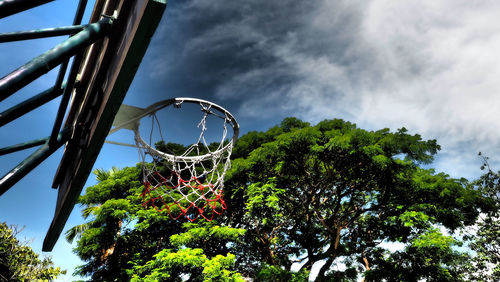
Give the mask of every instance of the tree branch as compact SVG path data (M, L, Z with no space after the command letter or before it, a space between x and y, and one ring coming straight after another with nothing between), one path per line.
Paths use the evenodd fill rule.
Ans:
M365 250L363 250L362 254L362 258L365 268L365 272L370 270L369 262L365 254ZM365 281L365 277L363 277L361 281L363 282Z
M320 269L317 276L317 280L319 281L323 281L325 280L325 276L326 272L330 269L332 265L335 260L335 258L329 257L326 262Z

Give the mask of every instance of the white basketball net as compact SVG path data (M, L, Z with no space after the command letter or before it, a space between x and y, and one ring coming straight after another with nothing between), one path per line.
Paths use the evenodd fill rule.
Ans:
M223 186L225 173L230 166L230 156L238 131L236 122L229 112L207 101L193 99L200 104L203 115L198 125L200 132L197 142L191 145L181 154L176 155L168 152L163 152L153 147L151 141L147 144L139 134L139 130L135 129L135 141L140 153L142 161L144 191L142 195L144 200L142 206L152 206L159 212L167 211L173 219L178 219L184 215L188 220L193 221L200 217L208 221L212 220L216 214L220 214L227 208L223 198ZM222 137L217 146L207 144L205 136L207 129L206 122L210 114L223 119ZM234 136L231 140L227 141L228 125L233 127ZM151 114L153 123L160 129L156 112ZM146 155L150 155L153 159L152 163L146 162ZM180 100L173 105L179 107L185 100ZM160 130L161 141L166 144L164 140Z

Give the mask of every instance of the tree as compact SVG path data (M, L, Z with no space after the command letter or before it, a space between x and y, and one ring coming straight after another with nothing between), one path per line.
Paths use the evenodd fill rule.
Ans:
M456 179L428 168L440 147L435 140L422 140L421 136L409 134L406 129L369 131L357 128L355 124L337 119L323 121L314 126L294 118L286 118L280 125L263 132L250 132L241 137L234 149L232 167L227 173L224 190L227 210L212 222L197 221L183 224L170 218L166 212L158 212L150 206L142 206L142 185L139 180L140 167L128 168L111 172L96 171L99 183L86 189L79 202L84 208L82 212L87 221L68 232L69 239L79 238L75 252L87 263L79 268L78 273L91 276L95 280L171 280L187 278L193 281L238 280L248 276L258 281L305 281L316 264L319 268L316 281L354 281L361 277L368 281L458 281L466 279L464 271L471 254L456 249L464 242L445 234L475 224L479 214L495 210L492 201L465 179ZM182 144L161 144L156 147L182 152ZM392 252L384 248L384 243L401 244L403 248ZM155 165L161 169L161 160Z
M488 201L478 192L471 188L465 179L454 179L445 174L421 167L430 164L440 147L435 140L423 141L420 135L411 135L403 128L393 133L387 129L368 131L357 128L354 124L337 119L323 121L314 126L299 122L295 119L285 119L280 127L271 128L267 133L243 136L235 149L239 158L233 161L233 169L228 175L226 183L230 195L228 219L231 225L246 229L245 245L240 256L247 258L239 264L240 270L250 276L257 276L260 266L277 266L290 271L294 263L302 263L301 270L310 270L316 262L324 262L317 276L318 280L333 279L356 280L360 274L368 280L407 280L398 274L404 270L408 281L423 279L460 279L465 253L456 252L453 247L460 245L458 241L441 233L439 225L451 231L474 223L480 211L491 208ZM406 247L399 252L389 252L381 246L383 242L403 243Z
M19 241L16 237L19 232L17 227L9 228L5 222L0 223L0 281L17 281L48 280L52 280L56 278L61 274L67 273L58 267L54 267L51 259L47 257L41 260L39 258L37 254L27 245Z
M173 249L165 249L154 255L154 258L143 265L135 265L131 272L133 281L142 281L142 279L151 279L157 281L182 281L187 278L191 281L243 281L241 274L232 269L235 263L235 256L228 252L226 256L219 254L224 251L219 248L228 248L223 244L219 242L236 241L245 231L243 230L220 226L210 223L187 223L183 225L187 231L183 233L172 235L169 240L175 248ZM199 246L191 249L190 246Z
M219 278L237 280L241 278L239 274L233 270L235 256L230 253L231 249L227 244L237 240L245 231L221 226L210 223L202 223L183 224L171 219L166 212L160 213L150 206L142 207L143 199L141 195L144 188L138 179L141 172L140 166L121 169L114 168L110 171L98 170L94 171L98 184L86 188L84 195L80 196L78 202L83 206L82 215L87 221L68 230L66 238L70 241L78 239L74 252L86 263L78 268L75 274L83 276L90 276L92 280L103 281L117 280L122 281L150 279L157 281L175 281L187 276L193 281L217 281Z
M470 270L470 279L477 281L500 281L500 188L500 171L494 172L488 163L488 158L478 154L483 158L484 163L481 169L486 171L480 178L473 183L478 191L491 200L495 208L483 213L478 219L474 234L469 234L465 237L470 239L470 248L476 253L469 266Z

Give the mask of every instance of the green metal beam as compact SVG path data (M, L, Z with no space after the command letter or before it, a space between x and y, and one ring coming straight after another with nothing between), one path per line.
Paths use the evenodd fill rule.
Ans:
M43 138L30 141L23 143L17 144L12 146L1 148L0 149L0 156L4 155L23 150L37 146L43 145L47 142L48 138L46 137L47 138Z
M63 83L62 87L58 89L52 87L34 96L29 99L14 106L6 110L0 114L0 127L20 117L29 112L50 101L62 95L63 91L66 86L66 83Z
M86 0L80 0L75 15L73 23L73 25L78 25L81 23L86 7L88 1Z
M17 91L42 75L48 72L63 62L81 51L88 46L105 36L109 32L112 22L111 18L105 17L96 23L90 24L84 30L73 36L41 55L1 79L0 80L0 101L5 99Z
M85 8L87 4L87 0L80 0L75 15L73 22L73 25L80 25L85 11ZM66 72L67 67L69 63L69 59L68 59L63 62L62 63L59 69L58 75L54 87L59 88L60 88L63 82ZM73 61L73 66L71 67L75 67L75 61Z
M68 81L67 86L64 91L64 94L61 100L51 134L50 141L49 139L49 144L57 143L57 137L63 121L66 111L76 80L80 64L83 59L83 52L76 55L73 61L73 64L68 77Z
M54 1L52 0L2 0L4 1L0 1L0 19L20 12L27 10L46 3Z
M146 51L150 41L160 21L166 6L166 0L149 0L147 4L145 11L137 30L136 35L131 43L128 53L118 74L116 81L102 115L97 124L92 138L74 171L72 179L68 180L72 185L64 190L59 178L54 181L59 187L59 197L64 197L65 201L61 201L61 206L56 207L56 213L49 229L43 243L42 251L51 251L60 235L90 173L107 135L112 125L114 118L137 71L141 61ZM75 155L80 152L74 152ZM69 162L68 165L74 165Z
M13 32L5 33L0 33L0 43L18 41L34 39L67 35L72 35L77 33L81 31L89 25L75 25L73 26L69 26L54 28L50 28L34 30Z
M67 128L60 133L59 133L56 144L51 145L47 142L48 138L46 138L44 145L37 150L33 153L0 179L0 196L2 195L37 166L47 158L64 144L69 138L71 130Z
M76 83L76 79L80 66L81 62L83 59L83 52L81 52L77 55L76 55L73 61L68 78L68 82L67 86L64 91L64 94L61 100L49 141L49 145L57 142L57 135L61 127L62 122L64 118L69 100ZM80 0L74 18L73 25L77 25L80 24L87 4L87 0ZM56 82L55 87L59 87L62 83L65 75L69 60L65 60L61 65Z

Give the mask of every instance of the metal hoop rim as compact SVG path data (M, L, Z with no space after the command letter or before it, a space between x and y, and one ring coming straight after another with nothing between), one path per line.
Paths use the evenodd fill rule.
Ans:
M224 152L228 151L230 152L238 138L239 132L239 126L236 120L232 114L224 108L212 102L203 99L184 97L174 98L161 101L154 104L146 108L142 114L131 121L127 122L127 124L134 122L136 123L133 130L134 132L136 142L140 144L140 148L144 148L153 153L171 162L181 161L188 162L197 162L212 159L215 157L222 156ZM213 108L224 114L226 120L228 120L233 129L233 136L230 142L220 149L210 153L199 156L177 156L159 151L147 144L140 135L139 128L140 119L148 115L150 115L160 110L173 104L182 104L184 102L210 106L210 110Z

